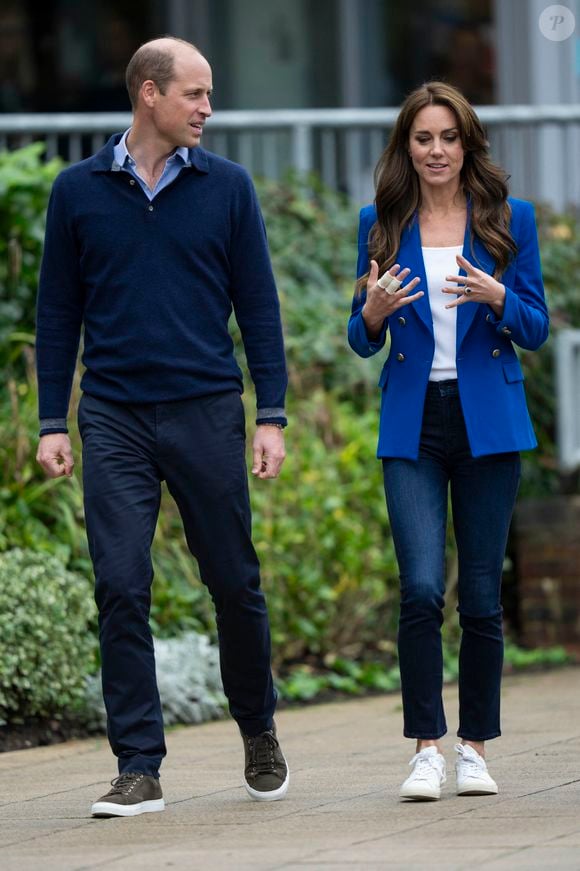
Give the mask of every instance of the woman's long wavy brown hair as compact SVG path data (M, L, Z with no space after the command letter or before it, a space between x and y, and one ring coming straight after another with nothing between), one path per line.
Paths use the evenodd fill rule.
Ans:
M375 175L377 221L372 228L369 240L369 258L378 262L380 276L393 265L400 243L402 230L414 216L421 203L419 179L409 156L410 130L415 117L422 108L429 105L442 105L450 109L455 115L464 152L464 161L460 176L461 190L470 199L472 239L475 233L495 261L494 277L498 280L518 249L509 231L510 211L506 173L491 161L488 144L483 126L468 101L454 86L434 80L419 87L408 96L402 106L388 144L377 164ZM365 287L369 272L356 283L359 292Z

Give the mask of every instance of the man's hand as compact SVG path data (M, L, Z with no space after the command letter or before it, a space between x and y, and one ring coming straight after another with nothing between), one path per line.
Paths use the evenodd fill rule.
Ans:
M70 440L67 434L63 433L54 433L41 436L39 444L36 458L49 478L56 478L62 476L66 476L71 477L73 472L74 464Z
M282 429L271 425L258 425L256 431L253 442L253 461L252 474L262 479L273 478L277 477L285 457L284 437Z

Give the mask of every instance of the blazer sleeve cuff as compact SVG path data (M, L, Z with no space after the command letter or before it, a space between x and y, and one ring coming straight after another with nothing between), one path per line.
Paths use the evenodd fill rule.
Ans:
M352 347L361 357L369 357L381 350L385 343L388 323L385 319L379 335L376 340L370 340L362 314L359 313L351 320L349 332L349 339Z

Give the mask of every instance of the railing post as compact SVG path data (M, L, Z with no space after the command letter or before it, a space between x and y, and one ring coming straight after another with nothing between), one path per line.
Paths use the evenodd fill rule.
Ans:
M311 171L313 167L312 140L312 126L304 124L297 124L292 127L292 160L293 166L299 173L307 173Z
M563 329L557 334L555 346L555 367L557 402L557 440L560 469L565 473L573 471L580 467L580 395L578 388L580 377L580 329Z

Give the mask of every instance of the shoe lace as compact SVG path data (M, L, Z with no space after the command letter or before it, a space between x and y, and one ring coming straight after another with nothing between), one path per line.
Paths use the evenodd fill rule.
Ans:
M414 765L413 773L418 777L424 777L430 774L434 770L440 773L440 767L437 762L435 757L432 755L425 756L423 752L419 752L410 760L409 765L412 769Z
M280 745L272 732L265 732L255 737L248 737L249 763L251 768L256 774L271 772L275 767L275 760L274 751Z
M471 773L478 776L481 772L487 771L487 767L484 759L479 754L476 756L469 754L464 751L463 745L457 745L456 749L459 754L461 765L466 774Z
M143 778L143 774L131 772L126 772L113 779L111 782L112 789L110 790L109 795L119 794L128 795L136 784L138 782Z

